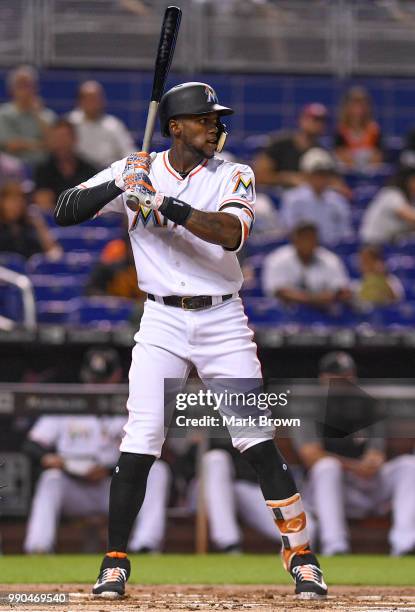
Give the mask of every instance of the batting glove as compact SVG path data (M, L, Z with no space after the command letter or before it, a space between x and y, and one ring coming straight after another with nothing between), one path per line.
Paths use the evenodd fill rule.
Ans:
M150 154L143 152L134 152L128 156L122 173L115 178L115 184L124 191L133 191L138 183L142 174L148 174L150 170L150 167L156 156L155 152Z
M163 193L155 190L154 186L153 186L149 176L143 172L136 173L136 180L132 189L128 189L126 192L127 204L132 210L136 210L140 206L144 206L148 208L157 210L163 202L165 197Z

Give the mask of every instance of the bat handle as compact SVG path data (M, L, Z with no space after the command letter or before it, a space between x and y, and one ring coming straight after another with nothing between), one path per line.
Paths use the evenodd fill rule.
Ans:
M142 151L149 153L151 148L151 143L154 131L158 110L159 102L152 100L149 105L148 113L142 147ZM139 202L138 198L132 195L128 197L127 203L132 207L137 206Z
M152 139L156 122L159 102L152 100L149 105L148 113L145 130L143 141L142 150L148 153L150 152L151 144Z

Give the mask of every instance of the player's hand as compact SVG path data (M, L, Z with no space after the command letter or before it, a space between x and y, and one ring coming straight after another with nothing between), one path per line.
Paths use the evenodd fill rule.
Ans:
M52 453L47 453L42 457L41 462L41 466L46 469L50 469L53 468L58 469L62 469L64 466L64 461L62 457L56 454Z
M145 172L139 172L133 188L126 191L127 200L127 204L132 210L136 210L140 205L148 208L157 210L160 207L164 200L164 194L155 190L150 178Z
M109 472L107 468L103 466L97 465L95 465L86 473L84 477L87 481L92 482L97 482L109 476Z
M148 174L150 170L150 167L156 156L155 152L150 154L143 152L134 152L128 156L122 173L115 178L115 182L118 187L124 191L133 191L141 174L143 173Z

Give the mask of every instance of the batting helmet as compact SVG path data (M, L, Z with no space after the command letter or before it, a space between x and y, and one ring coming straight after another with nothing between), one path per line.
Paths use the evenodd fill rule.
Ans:
M169 119L183 115L200 115L211 112L217 112L220 116L234 114L233 109L220 105L215 91L210 85L199 82L187 82L176 86L172 88L164 94L160 102L159 109L159 116L162 135L166 137L170 136L169 129ZM219 123L220 134L218 136L218 144L222 133L226 134L225 127L220 121Z
M356 364L351 355L343 351L332 351L323 356L319 363L319 370L320 374L325 374L342 375L356 372Z

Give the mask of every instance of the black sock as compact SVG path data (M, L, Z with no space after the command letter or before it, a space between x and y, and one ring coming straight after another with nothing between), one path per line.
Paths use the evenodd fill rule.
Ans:
M155 458L155 456L130 453L121 453L119 460L112 477L110 492L108 536L108 551L125 552L132 527L144 500L148 475Z
M242 453L243 457L252 465L258 476L260 486L265 500L279 500L286 499L296 494L298 490L291 471L288 465L278 449L272 440L269 440L255 445Z

